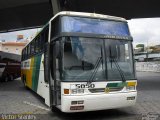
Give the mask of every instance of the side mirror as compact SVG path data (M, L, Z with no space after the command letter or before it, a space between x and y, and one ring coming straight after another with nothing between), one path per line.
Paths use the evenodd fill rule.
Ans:
M50 44L48 43L47 42L44 46L44 62L43 60L44 68L44 77L45 79L44 78L45 82L49 82L50 78Z

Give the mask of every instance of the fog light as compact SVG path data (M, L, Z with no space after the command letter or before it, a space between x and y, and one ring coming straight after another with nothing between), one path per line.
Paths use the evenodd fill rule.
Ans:
M129 90L135 90L135 86L127 86L126 89Z

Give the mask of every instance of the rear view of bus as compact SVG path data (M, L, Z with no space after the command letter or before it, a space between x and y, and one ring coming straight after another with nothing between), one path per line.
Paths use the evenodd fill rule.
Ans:
M89 111L109 109L119 108L123 107L132 106L135 104L137 96L136 85L137 85L137 81L135 76L135 72L133 56L132 40L126 20L122 18L117 17L86 13L67 12L63 12L53 20L50 21L51 25L50 56L51 66L51 76L50 85L55 87L50 87L51 91L55 91L50 93L51 100L51 104L60 109L64 112L74 112ZM59 28L55 28L58 24Z

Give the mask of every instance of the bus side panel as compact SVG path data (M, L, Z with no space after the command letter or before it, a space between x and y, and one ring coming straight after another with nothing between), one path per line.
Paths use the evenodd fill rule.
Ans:
M45 99L45 102L49 107L50 105L49 90L49 84L44 81L44 64L43 66L44 60L44 55L42 55L41 60L40 68L39 73L39 78L38 82L37 93Z
M49 84L47 83L45 83L44 78L44 72L43 59L43 55L37 55L39 56L35 56L30 59L23 62L24 66L23 68L22 66L22 75L20 76L26 76L26 83L27 87L28 87L38 94L39 95L45 99L45 103L49 106ZM26 61L26 65L28 61L29 64L29 67L27 68L25 64Z
M38 83L39 79L40 68L41 60L41 55L37 56L35 56L34 59L32 73L32 90L36 92L37 92Z
M25 82L27 87L31 88L32 84L32 73L33 59L27 59L29 60L22 61L21 66L21 77L23 81L24 79L24 83Z
M35 59L31 58L30 65L30 69L26 71L26 85L30 88L32 88L32 80L33 66L34 60Z

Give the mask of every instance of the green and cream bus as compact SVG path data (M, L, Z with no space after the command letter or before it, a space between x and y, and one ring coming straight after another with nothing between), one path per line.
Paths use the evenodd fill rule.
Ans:
M25 86L31 89L45 99L45 103L53 109L57 108L64 112L75 112L90 111L119 108L123 107L132 106L135 104L137 96L137 91L136 89L137 83L134 64L132 42L132 38L126 20L122 18L92 13L62 11L54 16L42 29L30 43L26 45L22 52L21 75L22 80Z

